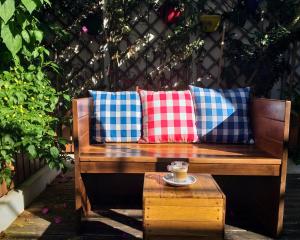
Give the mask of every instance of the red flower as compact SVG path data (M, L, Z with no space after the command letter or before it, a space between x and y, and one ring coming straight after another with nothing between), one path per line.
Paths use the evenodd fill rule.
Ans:
M167 23L174 23L181 15L181 11L174 8L170 8L167 10L167 14L166 19Z

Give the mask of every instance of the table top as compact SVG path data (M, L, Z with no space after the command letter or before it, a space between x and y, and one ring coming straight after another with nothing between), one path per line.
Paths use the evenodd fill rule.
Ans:
M225 196L218 185L210 174L202 174L192 173L197 179L196 183L188 186L182 187L176 187L168 185L163 181L163 176L168 173L154 172L146 172L144 178L144 184L143 197L145 198L149 197L150 198L212 198L216 199L225 198Z

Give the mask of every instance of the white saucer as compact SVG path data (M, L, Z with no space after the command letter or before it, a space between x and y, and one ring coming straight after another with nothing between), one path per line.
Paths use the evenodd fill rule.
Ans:
M188 175L186 180L181 182L176 181L175 182L174 177L172 173L167 173L167 174L163 176L163 180L167 183L173 186L187 186L193 184L197 181L197 178L195 176L189 175Z

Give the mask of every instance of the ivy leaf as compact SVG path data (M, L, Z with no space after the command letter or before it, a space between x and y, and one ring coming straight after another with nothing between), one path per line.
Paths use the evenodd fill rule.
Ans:
M34 32L34 36L37 42L38 41L40 44L43 39L43 32L38 30L35 30Z
M21 0L21 1L30 14L37 8L37 5L35 1L31 0Z
M14 56L21 50L22 46L22 37L18 34L14 36L13 35L10 29L9 25L2 24L1 33L1 35L2 39L6 46L13 56Z
M32 159L36 158L37 154L36 149L34 145L29 145L27 148L27 150L29 154Z
M1 5L1 1L0 4L0 16L3 20L5 24L8 22L13 15L15 11L15 0L5 0Z
M67 101L69 102L71 99L70 95L66 94L63 94L63 98Z
M53 158L58 158L59 156L59 150L55 147L54 146L50 148L50 153Z
M11 137L11 136L6 134L6 136L5 134L2 138L2 142L6 145L14 146L12 145L14 145L14 141Z
M22 36L25 41L25 42L30 43L30 37L27 31L25 30L24 29L21 33Z
M42 81L44 77L44 73L40 71L38 71L37 75L37 79L41 81Z

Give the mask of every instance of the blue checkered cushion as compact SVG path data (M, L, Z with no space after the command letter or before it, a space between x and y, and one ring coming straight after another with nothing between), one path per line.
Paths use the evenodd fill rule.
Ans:
M197 131L199 139L203 142L224 143L251 143L252 141L249 120L249 114L248 110L250 97L250 88L226 89L228 90L202 88L193 86L189 86L190 90L192 94L195 106Z
M94 114L92 124L92 140L98 142L136 142L140 139L141 135L141 122L142 118L141 109L141 104L139 94L136 92L115 92L93 91L89 91L89 92L93 98L94 108Z

